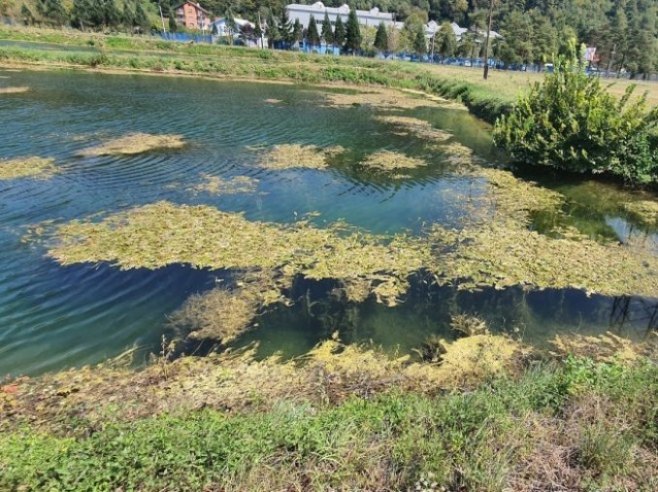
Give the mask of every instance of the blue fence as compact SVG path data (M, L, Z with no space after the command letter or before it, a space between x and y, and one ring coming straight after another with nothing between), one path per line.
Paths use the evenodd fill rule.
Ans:
M212 35L205 35L185 33L171 32L161 34L162 38L168 40L173 41L184 42L207 43L212 44L213 40Z

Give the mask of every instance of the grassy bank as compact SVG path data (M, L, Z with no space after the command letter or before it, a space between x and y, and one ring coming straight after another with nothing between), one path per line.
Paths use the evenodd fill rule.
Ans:
M196 74L214 77L237 77L267 80L286 80L308 83L344 83L362 85L372 85L420 90L462 102L475 114L490 122L510 110L519 93L526 90L530 84L543 79L541 74L499 71L492 71L488 81L482 80L481 71L462 67L436 66L384 61L355 57L329 57L278 51L248 49L211 45L168 42L155 38L88 33L72 30L59 30L0 27L0 39L24 43L17 47L0 47L0 63L8 63L77 68L90 68L177 74ZM658 84L640 81L638 93L647 92L650 105L658 105ZM618 97L622 96L630 82L622 79L611 84L608 90Z
M366 86L371 85L419 90L462 102L479 116L491 122L510 108L516 96L511 93L500 94L496 87L457 78L449 71L444 73L426 65L398 62L394 63L356 57L331 57L274 51L166 42L150 38L88 34L77 32L0 28L0 40L18 41L21 45L0 47L0 64L16 64L55 67L106 69L176 74L194 74L214 77L247 78L266 80L286 80L305 83L343 83Z
M196 410L172 411L131 419L108 419L90 426L91 418L63 418L45 423L29 416L8 426L5 414L4 431L0 433L0 487L4 490L430 490L434 491L561 490L655 490L658 485L658 367L643 359L629 365L618 362L597 362L584 358L569 358L563 363L547 363L527 370L520 379L499 376L468 391L378 391L364 379L350 378L351 392L339 401L276 400L236 409L228 405L199 405ZM317 372L317 391L331 386L326 373ZM191 379L188 399L200 398ZM131 404L112 397L115 407ZM260 380L263 393L272 381ZM62 407L66 392L60 388ZM44 395L41 404L46 405L50 396Z

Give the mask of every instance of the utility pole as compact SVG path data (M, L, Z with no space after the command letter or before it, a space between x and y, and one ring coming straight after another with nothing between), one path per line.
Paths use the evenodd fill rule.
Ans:
M258 15L258 22L260 33L260 48L263 49L264 49L264 34L263 25L261 21L261 15L259 10Z
M432 36L431 41L432 39L431 50L431 54L430 63L433 64L434 62L435 43L436 31L435 31Z
M606 76L609 76L611 70L613 65L614 59L616 55L616 43L614 43L613 46L609 61L607 67L606 72Z
M493 14L495 5L495 0L490 0L490 7L488 17L488 25L487 32L485 40L484 53L484 80L487 80L488 76L489 68L488 62L489 56L489 51L490 35L492 27Z
M161 20L162 23L163 33L166 34L166 31L164 19L161 5L160 0L158 3Z

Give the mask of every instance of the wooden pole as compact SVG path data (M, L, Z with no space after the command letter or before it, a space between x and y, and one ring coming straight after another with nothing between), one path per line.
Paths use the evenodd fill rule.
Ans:
M488 26L485 40L484 53L484 80L487 80L488 76L489 68L488 61L489 55L489 51L490 35L492 27L493 14L495 5L495 0L490 0L490 7L488 17Z

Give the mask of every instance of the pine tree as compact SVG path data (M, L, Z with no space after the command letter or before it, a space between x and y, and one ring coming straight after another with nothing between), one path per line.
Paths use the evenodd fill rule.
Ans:
M170 7L168 11L168 15L169 21L168 19L169 28L170 32L176 32L178 28L178 27L173 9Z
M271 49L274 43L281 40L281 35L276 21L273 16L271 12L270 12L267 19L266 26L266 35L268 39L268 45Z
M228 43L232 45L234 40L234 36L237 30L237 27L232 9L229 7L225 13L225 33Z
M60 0L38 0L36 7L38 13L47 20L48 23L58 25L63 25L66 21L68 16Z
M357 15L355 9L351 9L349 14L347 23L346 28L346 44L345 46L348 51L354 54L360 50L362 41L362 38L358 21Z
M124 0L122 10L122 24L131 31L135 23L135 13L132 9L128 1L129 0Z
M344 45L346 38L346 33L345 26L340 15L338 15L335 25L334 36L334 44L341 47Z
M388 33L385 25L382 21L379 26L377 30L374 43L374 47L381 52L388 52Z
M149 28L149 23L148 18L140 0L137 0L135 10L135 20L134 25L139 28L142 33L147 32Z
M28 26L33 25L35 20L34 16L26 4L23 4L21 8L21 16L23 20L24 25Z
M279 36L281 40L287 43L293 43L293 30L286 11L285 8L282 11L279 24L278 25Z
M442 57L450 57L455 54L457 47L457 40L453 28L449 22L444 22L436 35L435 44L435 48Z
M331 24L328 14L325 11L325 16L322 25L322 37L324 41L327 45L334 43L334 36Z
M415 35L413 46L415 52L420 55L423 55L427 53L427 43L424 31L423 29L417 29Z
M254 36L257 41L259 47L263 47L261 45L264 32L259 21L255 25L254 32Z
M317 24L315 18L311 15L309 22L309 26L307 32L307 40L311 46L316 46L320 44L320 36L318 31Z
M303 39L303 27L301 23L298 18L296 18L292 29L291 40L293 43L297 43L302 41Z

